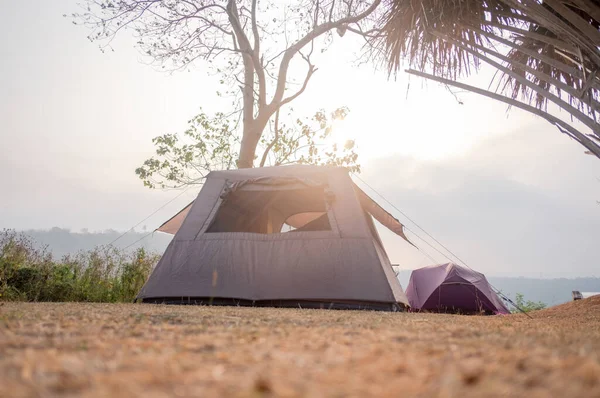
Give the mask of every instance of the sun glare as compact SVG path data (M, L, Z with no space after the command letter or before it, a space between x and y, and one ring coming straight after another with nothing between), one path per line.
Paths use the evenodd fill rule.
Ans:
M332 122L332 127L331 134L328 138L328 145L337 145L338 148L341 149L346 145L348 141L356 140L356 131L353 130L352 127L347 118L345 119L337 119Z
M434 120L417 114L398 115L394 118L374 119L365 114L349 114L346 119L333 121L331 136L327 140L328 145L336 144L340 149L350 140L355 141L355 146L360 158L369 159L394 155L408 156L424 160L437 160L448 157L456 156L468 151L472 144L473 138L469 128L461 123L450 125L444 122L442 118Z

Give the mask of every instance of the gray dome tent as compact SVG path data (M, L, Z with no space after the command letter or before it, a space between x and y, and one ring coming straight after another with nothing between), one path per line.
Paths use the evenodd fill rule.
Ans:
M176 234L138 296L143 302L191 303L332 308L363 308L392 310L408 306L408 301L394 273L374 224L373 217L407 241L402 224L383 209L353 183L346 169L335 167L299 165L210 172L196 200L160 227L158 231Z

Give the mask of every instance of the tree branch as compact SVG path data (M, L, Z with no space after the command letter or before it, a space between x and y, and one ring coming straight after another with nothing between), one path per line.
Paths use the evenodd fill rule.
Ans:
M254 40L254 48L252 52L252 58L258 81L259 88L258 93L258 98L259 108L264 108L266 105L266 80L263 61L260 55L260 38L257 21L257 0L253 0L252 3L251 17L252 29Z
M306 45L318 37L327 32L340 26L360 21L372 13L380 4L382 0L375 0L365 11L352 17L348 17L342 18L336 21L329 21L317 26L291 46L284 52L283 58L280 64L276 90L272 102L268 105L271 116L275 111L278 106L279 107L284 95L285 87L289 65L293 57Z
M304 92L312 75L318 70L310 61L310 58L301 54L303 58L308 64L308 70L303 83L302 87L294 94L286 98L281 100L277 109L280 109L284 105L292 101Z
M243 103L244 115L243 117L244 125L247 126L254 121L254 65L252 57L252 50L248 38L244 32L239 20L238 12L235 0L229 0L227 6L228 17L234 31L242 56L244 67L244 85L242 90L243 94Z
M333 14L335 4L335 0L332 0L332 1L329 13L328 21L330 21L331 23Z

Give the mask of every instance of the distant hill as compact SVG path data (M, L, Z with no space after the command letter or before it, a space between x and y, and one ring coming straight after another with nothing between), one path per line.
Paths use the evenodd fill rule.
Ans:
M53 228L49 230L27 230L21 232L32 237L40 248L46 246L48 251L52 252L54 258L59 259L68 254L73 254L78 252L92 249L98 246L102 246L107 245L114 241L114 246L132 251L138 248L142 247L152 252L163 253L173 236L159 232L149 233L149 231L144 232L132 231L120 237L124 233L113 230L109 230L101 232L89 232L85 231L77 232L73 232L67 229L57 228Z
M488 275L488 280L498 289L514 300L516 293L523 293L526 300L541 301L550 306L572 301L571 293L573 290L586 291L600 291L600 278L546 279L515 277L496 277ZM33 238L39 246L47 246L48 250L52 252L55 258L60 258L65 255L83 250L90 250L97 246L108 245L120 236L122 232L111 230L100 232L73 232L67 229L53 228L49 230L34 230L22 231ZM132 250L142 247L152 252L163 253L172 238L171 235L158 232L153 233L136 231L132 231L120 238L113 244L117 247ZM411 271L404 270L400 272L399 278L404 288L407 286Z
M518 292L524 295L525 300L540 301L544 303L548 306L558 305L572 300L572 290L600 292L600 278L589 277L585 278L576 278L570 279L564 278L552 279L513 277L502 277L486 276L489 282L496 288L513 300ZM402 270L399 275L399 279L404 288L407 286L411 272L410 270Z

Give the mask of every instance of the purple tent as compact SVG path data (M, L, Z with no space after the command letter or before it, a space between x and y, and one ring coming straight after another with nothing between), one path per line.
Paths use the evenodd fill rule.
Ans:
M511 313L494 291L484 275L480 273L452 263L445 264L430 266L414 270L411 275L406 291L409 302L413 309L446 312L454 312L469 313L482 312L497 314L506 314Z

